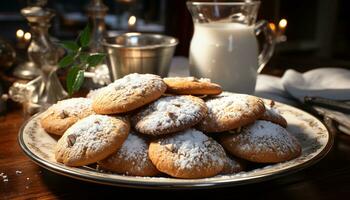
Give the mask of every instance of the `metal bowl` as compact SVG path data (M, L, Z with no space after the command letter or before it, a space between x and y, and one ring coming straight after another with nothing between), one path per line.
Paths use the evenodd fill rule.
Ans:
M102 43L106 51L109 70L112 81L131 73L150 73L159 75L163 77L168 75L170 63L174 53L178 40L172 37L158 34L130 33L125 33L117 36L105 38Z

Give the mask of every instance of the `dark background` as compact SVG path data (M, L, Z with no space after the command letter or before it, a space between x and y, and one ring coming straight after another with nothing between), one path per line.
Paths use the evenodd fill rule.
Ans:
M288 26L286 31L287 41L277 45L275 54L268 64L269 68L322 67L347 67L350 63L350 13L348 10L350 3L348 0L310 0L306 1L278 0L263 0L260 8L259 19L265 19L276 24L283 18L288 19ZM143 21L143 26L146 27L151 24L156 24L157 28L153 29L149 27L146 31L139 22L135 31L146 32L159 32L177 37L180 41L176 51L176 55L188 56L188 49L193 30L192 20L185 4L186 0L103 0L109 6L107 29L109 30L128 31L121 24L125 24L126 16L135 15L139 21ZM88 3L88 0L48 0L48 7L53 8L57 13L50 31L51 35L61 40L72 39L76 37L78 33L86 24L85 7ZM31 1L23 0L2 0L0 3L0 37L11 42L15 47L16 43L16 30L21 29L25 31L30 31L24 18L20 14L20 9L26 6ZM78 16L74 18L71 14Z

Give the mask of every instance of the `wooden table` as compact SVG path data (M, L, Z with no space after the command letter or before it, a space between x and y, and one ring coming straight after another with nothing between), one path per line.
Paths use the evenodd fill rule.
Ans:
M112 197L114 198L129 197L140 195L155 198L155 197L164 198L168 196L181 198L189 195L200 198L213 194L231 199L239 199L257 197L261 199L350 199L350 137L339 133L336 137L335 143L333 149L325 158L315 165L297 173L293 174L277 179L256 184L227 188L206 190L166 191L132 189L100 185L81 181L55 174L38 166L25 156L18 144L17 139L18 131L23 121L20 110L14 110L9 112L4 116L0 117L0 173L6 174L9 182L4 182L0 175L0 199L57 199L61 198L66 199L72 199L85 198L92 199Z

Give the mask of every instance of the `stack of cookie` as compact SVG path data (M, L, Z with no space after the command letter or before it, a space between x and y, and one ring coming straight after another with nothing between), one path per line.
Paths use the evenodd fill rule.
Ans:
M221 87L207 79L196 79L192 77L180 78L161 78L155 75L147 74L130 74L105 87L92 92L85 98L74 98L61 101L49 108L42 116L41 125L48 133L62 135L57 144L55 151L56 160L69 166L81 166L96 163L102 169L121 174L137 176L160 176L164 175L179 178L202 178L214 176L218 174L231 174L244 170L245 163L249 162L262 163L276 163L286 161L298 157L301 153L301 147L297 140L285 129L287 122L274 108L273 103L264 101L255 96L222 92Z

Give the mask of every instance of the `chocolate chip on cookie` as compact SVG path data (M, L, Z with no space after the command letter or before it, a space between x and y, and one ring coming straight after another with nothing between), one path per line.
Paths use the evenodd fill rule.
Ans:
M211 97L206 100L206 104L208 108L208 115L198 124L197 128L204 132L222 132L232 130L244 126L253 122L261 116L262 116L265 111L264 102L259 98L254 96L242 94L225 92L219 95Z
M163 97L152 103L148 105L133 116L132 117L132 123L136 130L142 134L153 135L162 135L172 133L186 129L191 127L201 121L205 117L207 113L207 109L203 100L199 98L192 96L182 95L184 96L171 96Z
M55 153L55 157L57 161L69 166L81 166L91 164L103 159L115 152L120 148L127 137L130 129L129 124L124 118L120 118L100 115L92 115L80 120L69 128L59 140L56 146Z
M97 91L96 94L92 95L93 102L92 105L94 111L99 114L112 114L123 113L131 111L143 106L157 99L164 93L166 89L166 85L162 79L162 78L156 75L148 74L138 74L130 74L122 78L117 80L109 85Z
M40 121L42 128L47 132L52 134L61 135L72 125L80 119L95 113L92 109L92 103L91 99L83 98L72 98L60 101L50 107L44 112L43 116Z

